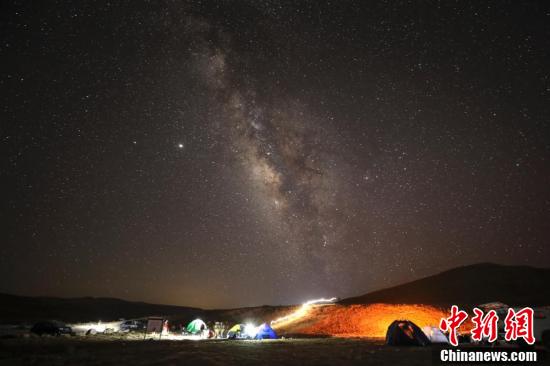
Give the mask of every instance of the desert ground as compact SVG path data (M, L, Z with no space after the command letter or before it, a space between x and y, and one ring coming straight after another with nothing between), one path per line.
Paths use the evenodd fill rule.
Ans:
M392 347L384 345L383 339L353 338L289 338L273 340L206 340L196 341L146 340L117 335L99 335L91 337L39 337L0 340L0 365L27 365L54 366L77 365L82 366L105 365L131 365L135 366L150 365L266 365L337 365L386 365L391 366L418 365L433 365L439 351L439 347ZM539 360L535 365L547 365L549 360L547 351L538 348Z
M430 348L398 348L384 346L382 341L369 339L320 338L300 339L288 339L253 341L244 340L156 341L121 340L113 337L103 336L99 337L47 337L27 339L10 339L0 341L0 365L135 365L305 365L430 365L432 352Z

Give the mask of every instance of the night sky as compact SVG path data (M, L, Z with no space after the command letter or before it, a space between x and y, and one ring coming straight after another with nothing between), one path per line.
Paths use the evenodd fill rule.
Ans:
M25 295L104 296L207 308L297 303L320 296L351 296L412 280L461 265L483 262L545 266L550 263L549 227L550 208L550 6L545 1L442 1L357 1L152 1L4 2L0 5L1 185L0 291Z

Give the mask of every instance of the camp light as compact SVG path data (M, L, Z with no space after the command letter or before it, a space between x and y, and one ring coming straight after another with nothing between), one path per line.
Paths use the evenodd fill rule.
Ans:
M254 338L258 332L258 327L254 326L252 323L248 323L245 325L244 332L247 337Z

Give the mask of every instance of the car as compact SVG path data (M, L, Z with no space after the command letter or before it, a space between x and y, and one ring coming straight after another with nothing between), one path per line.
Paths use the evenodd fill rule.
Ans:
M534 335L537 342L541 342L546 348L550 349L550 308L546 307L539 308L534 308L534 322L533 326L534 330Z
M75 335L71 327L61 322L57 321L42 321L37 323L31 328L31 332L40 336L45 335L51 335L55 336L66 335Z
M144 330L146 327L146 323L140 320L125 320L127 321L123 321L120 325L120 331L123 332L135 331L140 330Z

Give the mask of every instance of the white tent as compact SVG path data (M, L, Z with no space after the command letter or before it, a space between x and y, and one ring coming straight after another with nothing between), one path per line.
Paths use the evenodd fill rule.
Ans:
M432 343L444 343L448 344L449 342L446 336L445 335L439 328L430 326L426 326L421 329Z

